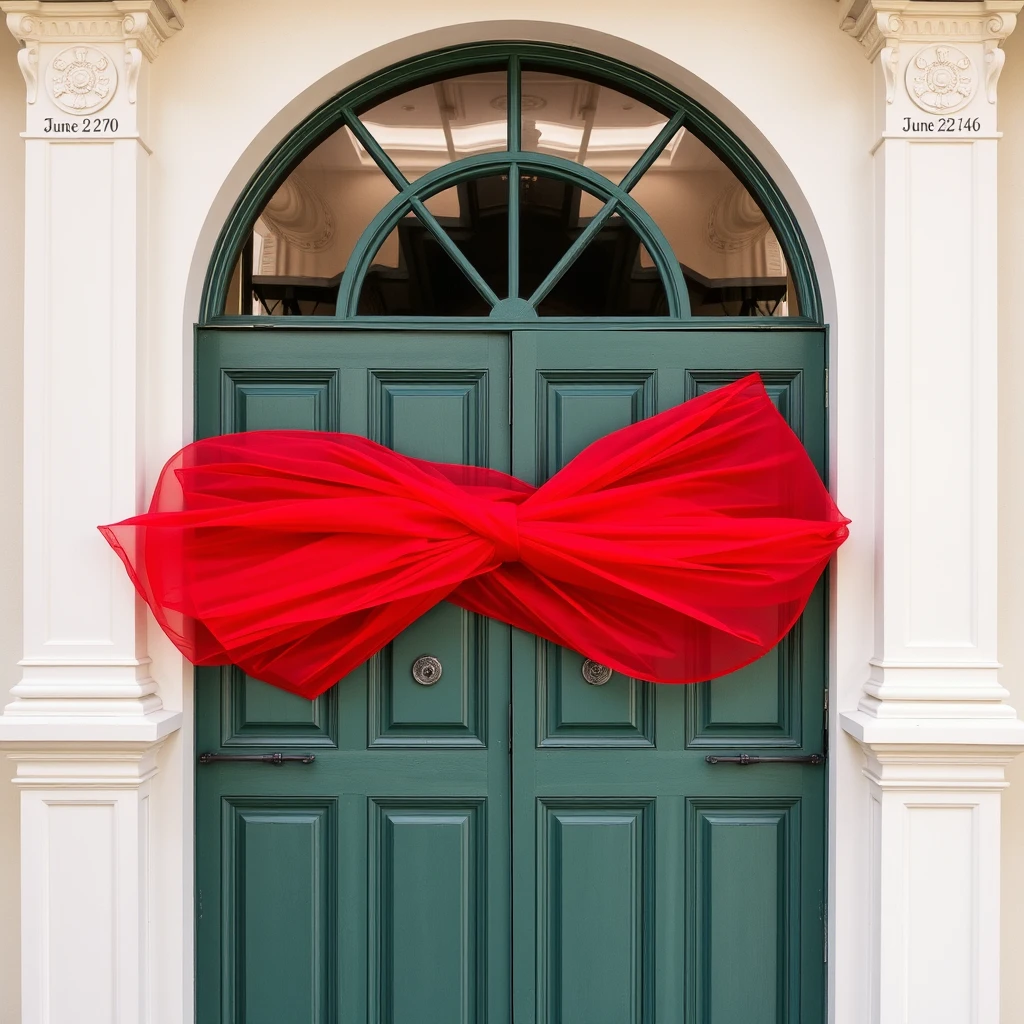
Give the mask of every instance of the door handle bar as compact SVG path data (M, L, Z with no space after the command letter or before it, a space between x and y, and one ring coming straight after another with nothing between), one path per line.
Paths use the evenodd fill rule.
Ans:
M708 764L723 764L754 765L764 763L801 763L815 765L822 765L825 761L825 755L821 753L806 755L776 756L764 756L752 755L744 753L736 756L707 755L705 759Z
M309 764L315 761L315 754L294 754L290 755L277 752L269 754L225 754L206 752L198 756L199 764L206 765L216 762L258 762L278 766L286 762L299 762L305 764Z

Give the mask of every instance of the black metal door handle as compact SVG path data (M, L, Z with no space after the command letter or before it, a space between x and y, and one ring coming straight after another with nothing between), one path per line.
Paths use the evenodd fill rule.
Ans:
M705 759L708 764L720 764L754 765L762 763L802 763L814 765L822 765L825 761L825 755L821 753L806 755L780 756L763 756L744 754L733 756L707 755Z
M262 754L225 754L206 752L198 756L199 764L206 765L216 762L259 762L278 766L286 762L312 763L315 759L315 754L295 754L289 755L280 753Z

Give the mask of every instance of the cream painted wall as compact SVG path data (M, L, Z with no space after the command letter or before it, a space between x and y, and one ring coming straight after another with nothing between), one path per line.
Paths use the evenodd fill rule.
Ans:
M4 31L0 36L0 308L3 312L0 338L0 524L0 703L6 703L8 690L18 679L17 663L21 656L21 545L18 539L21 533L22 428L22 356L24 153L19 134L24 128L25 86L16 62L17 42ZM19 1019L20 983L18 793L9 781L13 774L11 763L0 754L0 1024L12 1024Z
M999 526L1000 572L999 597L999 655L1004 667L999 677L1019 715L1024 707L1024 542L1020 527L1024 517L1024 408L1019 397L1024 366L1024 187L1024 32L1007 39L1005 69L999 84L1000 128L1004 135L999 147L999 329L1000 333ZM1024 793L1024 757L1018 757L1006 772L1011 786L1004 794L1002 845L1002 1017L1004 1024L1024 1021Z
M190 7L185 32L165 45L152 69L150 346L147 375L147 464L152 478L168 454L191 437L191 332L205 267L219 227L243 184L275 142L320 101L366 73L413 53L473 38L539 38L575 43L618 56L673 81L713 107L762 157L808 226L826 293L827 316L833 323L833 468L841 505L856 526L839 559L833 662L840 708L854 707L871 651L872 522L872 446L855 443L874 395L872 228L872 78L859 46L838 30L836 5L822 0L732 0L725 20L718 0L648 0L642 18L624 17L620 0L491 0L487 27L467 24L482 16L479 0L393 0L384 19L374 5L328 4L314 0L213 0ZM1007 42L1007 63L999 87L1004 138L1000 150L1000 469L1000 647L1004 683L1018 709L1024 708L1024 543L1018 534L1024 511L1024 408L1016 381L1024 369L1024 305L1021 301L1024 232L1024 28ZM19 536L21 460L21 262L24 89L8 33L0 33L0 307L4 312L0 360L0 537ZM190 997L191 894L188 856L181 838L191 831L191 739L188 725L164 750L156 797L154 873L160 881L153 916L163 922L155 945L157 1022L164 1024L186 1021ZM1012 766L1004 807L1003 874L1003 1023L1024 1022L1024 762L1023 757ZM6 760L0 760L0 1024L18 1021L17 801ZM855 1022L867 1019L862 963L868 941L856 911L839 911L831 961L834 998ZM863 797L860 748L836 734L832 761L833 851L859 850L862 820L853 809ZM0 543L0 702L16 678L20 646L20 544ZM190 674L158 634L151 650L165 703L189 715ZM859 866L849 854L839 860L838 884L850 904L866 885Z
M859 46L838 29L836 5L822 0L731 0L726 19L719 0L648 0L642 18L627 17L619 0L494 0L483 9L477 0L393 0L384 19L375 5L331 4L310 0L214 0L189 6L186 29L164 46L151 70L149 291L149 323L142 402L146 418L145 457L149 486L168 454L192 437L192 332L205 271L220 226L246 181L278 140L324 99L367 73L417 53L473 39L545 39L606 52L673 82L712 108L761 157L805 225L824 291L832 342L832 474L841 507L856 525L835 572L831 655L836 709L855 707L872 649L873 520L873 453L864 428L875 400L872 207L873 73ZM154 1022L174 1024L190 1019L192 903L190 856L192 823L191 672L154 628L150 653L166 707L185 711L185 727L163 749L154 794ZM843 1022L867 1020L865 873L862 851L865 797L861 747L836 729L830 766L834 876L830 985ZM0 1024L18 1021L15 947L17 870L11 861L17 804L0 775ZM0 690L14 680L19 653L17 580L0 595ZM9 39L0 47L0 140L10 108L12 142L23 115L23 89ZM16 345L0 357L0 389L13 388L13 402L0 390L0 436L19 436L20 357ZM2 196L21 196L21 147L0 142ZM0 446L0 479L20 480L19 443ZM21 238L7 236L0 244L20 254ZM0 510L0 530L18 505ZM6 584L12 575L0 554L0 573ZM3 309L18 310L19 288ZM11 273L3 273L0 288L11 288ZM11 336L21 335L8 315Z

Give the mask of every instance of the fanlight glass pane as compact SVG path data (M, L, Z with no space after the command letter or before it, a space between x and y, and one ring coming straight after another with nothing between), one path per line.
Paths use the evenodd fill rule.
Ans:
M471 280L477 273L498 301L508 295L510 231L518 234L518 296L529 299L605 203L583 188L521 166L518 181L519 221L510 227L507 175L495 170L431 196L423 202L461 255L454 258L412 213L399 222L379 252L359 302L359 312L399 316L486 316L491 307ZM345 126L310 152L279 186L264 207L238 257L223 311L230 315L338 315L336 299L357 240L397 192L366 146ZM712 148L684 127L668 142L630 192L661 230L684 276L693 316L786 316L800 313L785 253L754 196ZM583 78L527 66L521 74L521 150L558 157L619 183L665 127L669 117L636 97ZM369 134L411 183L434 169L475 154L505 152L507 143L507 70L492 67L415 87L372 106L359 115ZM604 224L567 272L538 305L539 315L666 315L664 287L652 257L619 212Z
M403 217L378 250L364 279L358 302L358 315L399 317L403 316L486 317L491 308L460 266L445 250L437 238L418 216L412 213ZM457 217L438 212L437 220L462 254L468 258L480 255L482 233L462 228ZM500 297L505 294L507 279L507 240L500 244L504 257L498 256L490 283ZM450 209L450 202L459 210L459 196L443 194L427 205L439 211ZM507 239L507 199L504 205L505 221L504 232ZM498 224L494 233L500 236L502 229Z
M680 130L630 193L663 231L684 274L693 316L773 316L796 315L798 311L785 257L771 226L748 189L706 144L684 128ZM653 263L647 253L640 261Z
M524 171L519 174L520 196L519 219L520 296L529 298L579 237L591 220L606 205L603 200L573 184L542 175Z
M524 69L522 76L521 101L522 149L557 156L585 166L618 183L654 140L667 123L668 117L639 100L608 87L573 77L546 71Z
M506 98L507 84L506 71L479 71L414 88L378 104L360 114L360 119L374 139L408 179L413 180L440 166L471 155L505 150L507 146ZM361 148L360 159L372 164L371 155Z
M425 205L465 257L492 289L499 299L508 295L509 261L509 211L507 174L493 174L464 182L443 191L426 200Z
M547 296L536 306L539 316L664 316L668 314L666 294L659 271L652 265L645 266L642 257L643 247L637 234L623 217L614 214L608 218Z
M324 141L291 172L264 207L241 254L228 294L225 312L230 314L334 316L339 283L355 244L376 214L395 196L396 190L375 163L361 160L358 143L348 128L342 128Z

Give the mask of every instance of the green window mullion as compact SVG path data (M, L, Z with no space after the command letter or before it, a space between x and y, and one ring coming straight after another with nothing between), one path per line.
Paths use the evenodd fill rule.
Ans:
M624 191L629 192L652 165L685 122L686 115L685 111L680 110L669 120L657 136L621 181L618 186Z
M411 201L412 208L421 221L461 270L488 304L493 307L498 303L499 298L442 227L426 207L421 199L414 197Z
M509 299L519 298L519 284L520 268L519 255L520 219L520 177L518 164L512 163L509 168L508 177L508 295Z
M401 193L410 188L410 182L391 159L351 109L346 109L343 113L345 123L391 182Z
M521 65L520 58L516 53L510 57L508 70L506 103L507 121L507 141L509 153L518 154L521 149Z
M612 196L590 222L585 229L565 253L530 297L529 302L535 309L557 284L618 206L618 199Z

